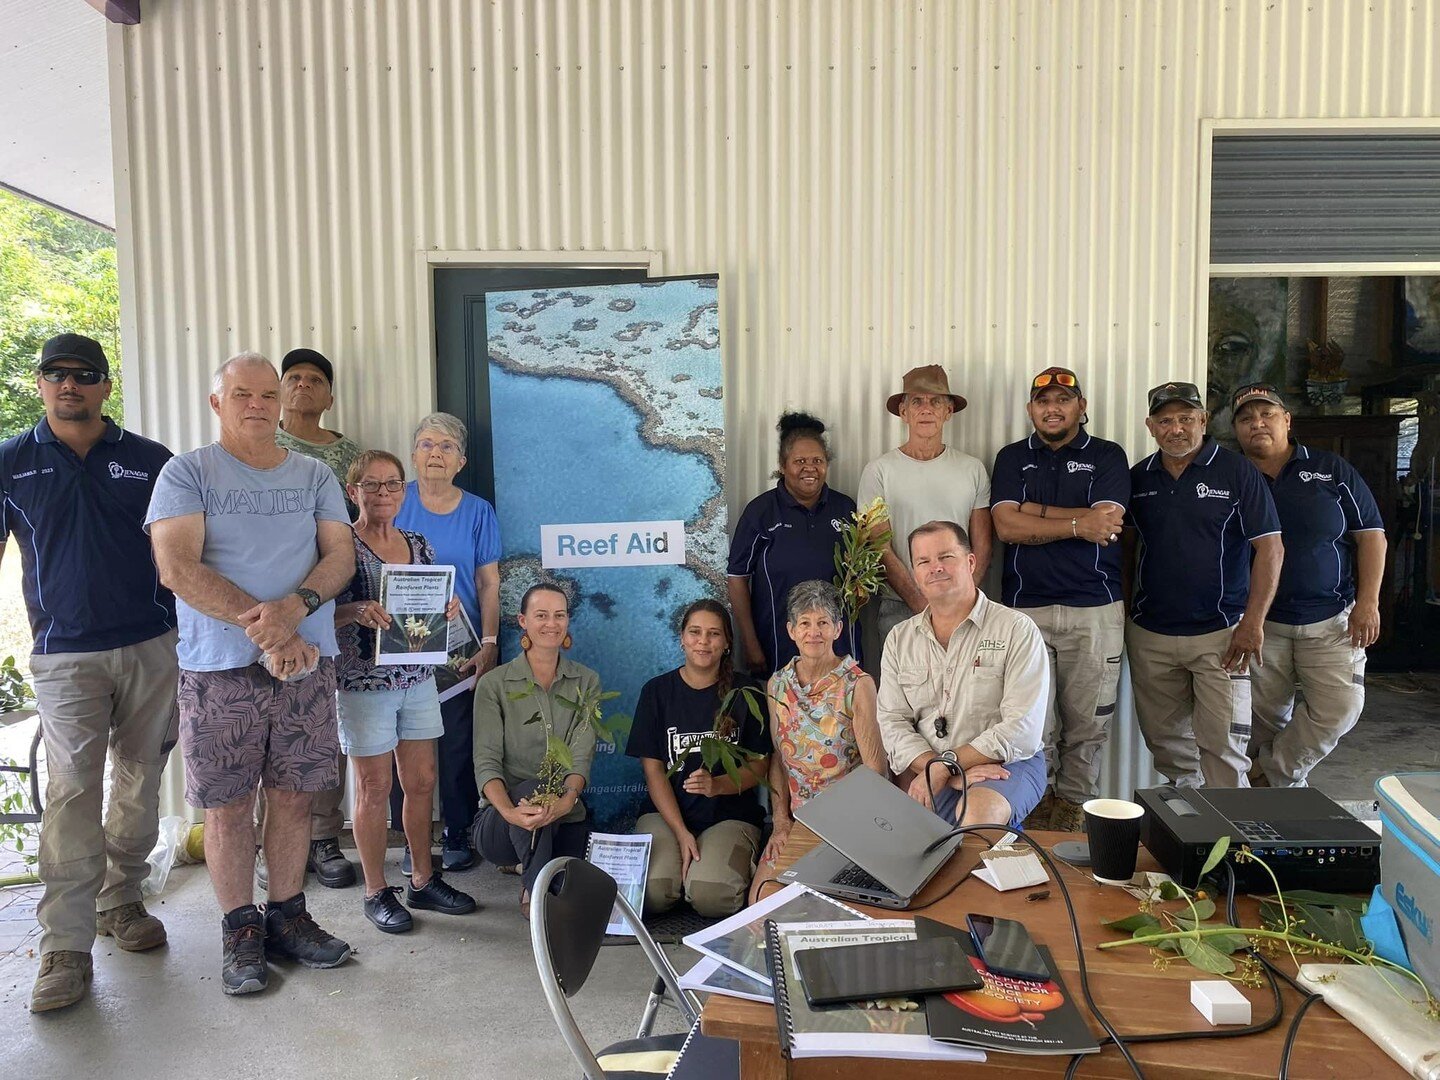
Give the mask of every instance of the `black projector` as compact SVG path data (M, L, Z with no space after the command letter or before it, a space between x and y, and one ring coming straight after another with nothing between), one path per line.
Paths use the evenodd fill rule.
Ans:
M1190 889L1198 884L1201 868L1213 845L1224 835L1231 839L1226 859L1234 869L1239 892L1273 893L1275 886L1262 866L1235 858L1236 849L1246 845L1267 863L1282 889L1300 888L1334 892L1370 892L1380 879L1380 836L1314 788L1181 788L1166 786L1136 792L1135 800L1145 808L1141 839L1147 850L1176 881Z

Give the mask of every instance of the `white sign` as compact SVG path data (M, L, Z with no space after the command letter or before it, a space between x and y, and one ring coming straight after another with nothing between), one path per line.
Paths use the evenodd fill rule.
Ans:
M541 525L541 565L546 568L571 568L681 564L685 562L684 522L679 520Z

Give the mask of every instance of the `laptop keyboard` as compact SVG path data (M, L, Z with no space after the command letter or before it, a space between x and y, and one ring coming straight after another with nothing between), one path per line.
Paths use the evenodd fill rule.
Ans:
M862 869L859 865L852 863L832 877L831 883L873 893L883 893L888 894L892 892L888 887Z

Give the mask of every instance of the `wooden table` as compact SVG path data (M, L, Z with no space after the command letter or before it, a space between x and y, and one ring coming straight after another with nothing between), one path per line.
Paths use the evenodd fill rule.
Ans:
M1212 977L1179 960L1163 971L1154 968L1149 950L1140 946L1101 951L1094 945L1119 936L1100 927L1099 922L1136 913L1137 901L1121 889L1098 886L1084 873L1057 862L1074 902L1084 943L1092 995L1122 1036L1156 1032L1213 1030L1188 1001L1192 979ZM917 897L911 910L960 927L969 911L1023 920L1036 942L1050 947L1074 1000L1098 1037L1104 1031L1085 1006L1063 897L1052 880L1049 899L1031 902L1024 898L1036 888L1000 893L966 874L988 844L969 836L963 848ZM702 1029L708 1035L737 1039L741 1044L741 1080L812 1080L875 1080L887 1067L877 1059L833 1058L786 1061L780 1052L773 1006L712 994L703 1010ZM1135 1045L1132 1049L1148 1078L1275 1077L1287 1028L1301 998L1282 982L1285 1016L1274 1029L1240 1038ZM1403 1078L1406 1073L1366 1036L1323 1004L1315 1004L1305 1015L1290 1063L1290 1076L1298 1080L1334 1075L1354 1080ZM944 1080L983 1073L994 1076L1060 1076L1068 1064L1068 1057L991 1053L988 1063L905 1062L902 1074ZM1081 1078L1133 1076L1127 1064L1113 1045L1088 1058L1078 1073ZM767 880L813 847L819 838L797 822L780 863L766 874ZM1251 1001L1254 1021L1264 1020L1274 1009L1268 984L1260 989L1241 988ZM1240 925L1257 926L1256 902L1240 899ZM1032 833L1047 850L1065 834ZM903 917L906 913L861 907L875 917ZM1140 869L1159 869L1142 848ZM761 886L761 896L769 895L776 885Z

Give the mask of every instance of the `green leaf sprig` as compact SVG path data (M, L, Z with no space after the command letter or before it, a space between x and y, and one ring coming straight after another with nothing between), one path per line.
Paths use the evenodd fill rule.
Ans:
M837 573L834 583L840 594L847 620L853 624L861 609L885 582L883 556L892 539L889 511L883 499L877 498L865 507L856 509L851 518L841 529L841 538L835 549L834 562Z
M743 770L753 762L766 756L740 745L738 741L738 723L730 710L737 694L744 702L750 715L764 728L765 720L759 701L767 696L749 686L737 686L731 688L721 699L712 730L702 735L699 745L702 767L713 774L717 767L723 770L740 791L743 786ZM672 777L685 766L686 757L681 757L666 771L667 778ZM769 782L763 775L758 781L762 786Z

